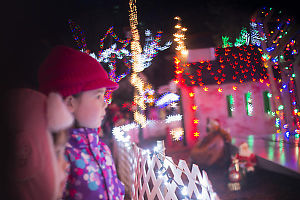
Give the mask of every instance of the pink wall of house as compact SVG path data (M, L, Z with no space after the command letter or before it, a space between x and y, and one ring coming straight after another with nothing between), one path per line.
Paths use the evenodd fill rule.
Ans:
M270 91L269 87L267 87L266 83L254 82L247 82L249 83L239 84L235 83L218 85L207 85L208 91L204 92L203 87L195 87L187 89L186 88L181 90L182 94L183 107L186 138L188 145L192 145L199 139L193 135L193 119L198 119L199 121L197 128L201 138L206 134L206 118L218 119L220 122L222 127L229 130L230 134L234 136L263 135L274 133L274 118L264 112L264 105L263 92L267 90ZM246 114L245 95L249 90L252 95L253 112L251 117ZM232 94L234 99L234 105L235 109L231 117L228 116L227 103L226 96ZM194 91L195 95L192 99L189 95L190 91ZM191 108L194 105L198 106L196 111L193 112ZM222 92L218 92L218 87L222 88ZM233 85L237 87L237 89L233 91Z

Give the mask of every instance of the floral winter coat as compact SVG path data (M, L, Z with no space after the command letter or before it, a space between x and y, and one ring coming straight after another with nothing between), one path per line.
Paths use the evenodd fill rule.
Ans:
M65 155L70 164L70 169L65 191L64 198L68 200L71 199L78 200L76 199L91 200L101 199L106 200L124 200L124 186L120 180L118 179L115 167L110 150L104 142L103 143L97 134L97 129L81 128L71 130L69 142L66 147Z

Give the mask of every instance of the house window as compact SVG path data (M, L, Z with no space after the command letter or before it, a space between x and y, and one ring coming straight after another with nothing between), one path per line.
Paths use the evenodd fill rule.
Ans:
M273 94L269 93L269 90L268 92L267 90L263 92L264 108L264 112L270 114L271 114L270 97L271 99L272 95Z
M231 117L233 116L233 111L235 110L234 105L234 99L232 95L228 95L226 96L227 104L228 116Z
M245 95L245 99L246 113L248 116L252 116L253 114L253 105L252 94L251 92L247 92Z

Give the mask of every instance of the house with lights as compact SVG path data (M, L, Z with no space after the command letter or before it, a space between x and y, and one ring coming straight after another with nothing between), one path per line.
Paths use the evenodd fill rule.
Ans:
M207 118L216 119L220 121L221 126L229 131L231 135L236 136L261 135L261 136L274 133L275 129L275 122L274 111L271 99L270 87L267 70L262 64L262 54L256 46L250 45L245 45L237 47L198 49L190 50L186 63L181 63L179 59L175 59L175 81L180 89L182 100L182 108L184 119L184 138L188 145L192 145L201 137L206 135L206 124Z

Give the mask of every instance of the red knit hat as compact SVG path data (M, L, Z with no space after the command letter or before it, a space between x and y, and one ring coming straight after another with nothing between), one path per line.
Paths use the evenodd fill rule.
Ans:
M71 95L76 94L83 91L91 90L104 87L110 89L114 90L118 88L118 84L109 79L107 73L98 61L87 54L71 48L64 46L60 45L55 47L50 53L40 67L38 75L39 86L39 90L47 95L51 92L58 92L64 97Z

